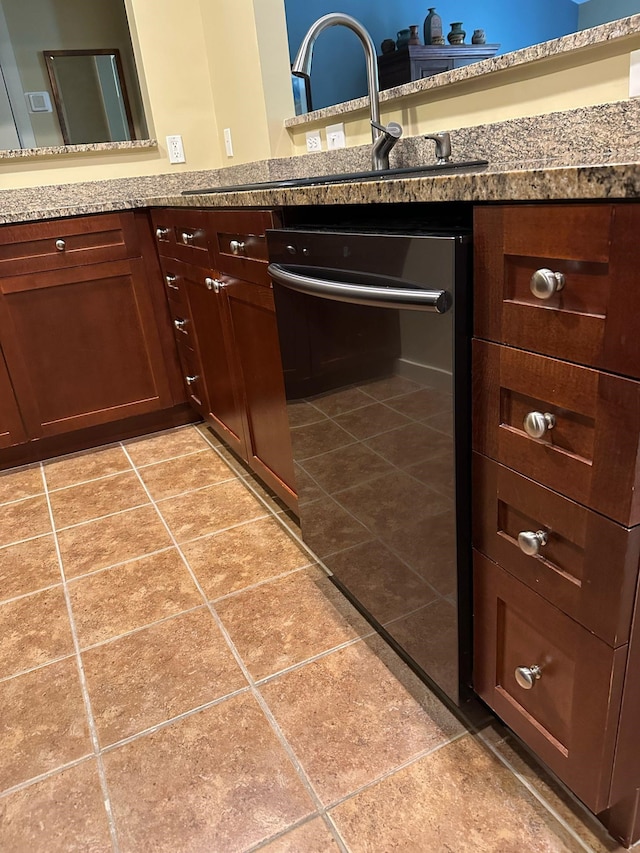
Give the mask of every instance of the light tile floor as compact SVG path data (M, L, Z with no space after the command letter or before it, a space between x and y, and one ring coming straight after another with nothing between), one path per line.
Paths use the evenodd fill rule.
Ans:
M0 850L4 853L103 851L170 853L265 850L271 853L334 851L611 851L619 849L591 817L533 763L498 723L470 734L369 628L293 538L295 524L280 504L202 427L187 427L0 474Z

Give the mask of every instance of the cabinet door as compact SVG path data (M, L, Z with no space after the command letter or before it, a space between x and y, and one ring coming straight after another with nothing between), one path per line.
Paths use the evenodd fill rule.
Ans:
M30 438L52 436L158 410L173 404L144 262L139 258L10 277L0 279L0 332L7 365Z
M248 440L248 462L258 475L274 489L289 505L295 497L293 463L282 370L272 289L226 277L225 292L229 307L237 360L244 390Z
M189 316L183 329L177 331L177 335L183 335L185 341L193 340L201 368L207 414L212 426L225 441L242 457L246 457L246 444L242 411L243 399L238 376L234 368L233 345L230 333L227 301L218 279L214 279L215 272L184 264L180 267L183 286L186 290L189 307Z
M26 437L23 424L3 356L0 350L0 448L8 447L26 441Z

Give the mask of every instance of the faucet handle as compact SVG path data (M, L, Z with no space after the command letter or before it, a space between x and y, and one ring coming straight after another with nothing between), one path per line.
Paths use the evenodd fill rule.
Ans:
M383 125L375 121L371 120L370 125L385 134L396 139L400 138L402 136L403 130L402 126L396 122L391 122L386 126Z
M435 141L436 147L436 151L435 151L438 165L445 164L451 160L451 145L450 134L447 132L442 132L438 133L424 135L423 138Z

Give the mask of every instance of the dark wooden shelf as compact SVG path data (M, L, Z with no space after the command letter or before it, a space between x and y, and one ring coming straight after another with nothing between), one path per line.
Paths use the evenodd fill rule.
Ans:
M465 44L461 45L430 46L411 45L378 57L380 89L386 89L457 68L494 56L500 48L500 44L490 44L478 45Z

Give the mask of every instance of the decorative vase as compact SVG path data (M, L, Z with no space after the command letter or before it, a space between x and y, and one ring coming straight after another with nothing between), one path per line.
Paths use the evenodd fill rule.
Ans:
M462 45L466 36L466 32L462 28L462 22L454 22L450 24L451 30L446 37L451 45Z
M475 29L472 36L472 44L480 45L486 43L486 35L484 29Z
M410 45L421 45L420 38L418 32L418 25L410 25L410 33L408 43Z
M441 18L435 11L435 7L429 7L429 13L425 19L423 28L424 40L424 45L437 44L443 44L442 22Z
M392 39L384 39L381 45L382 54L385 55L396 51L396 42Z
M409 41L410 32L411 31L407 28L401 30L397 32L396 48L400 49L407 46Z

